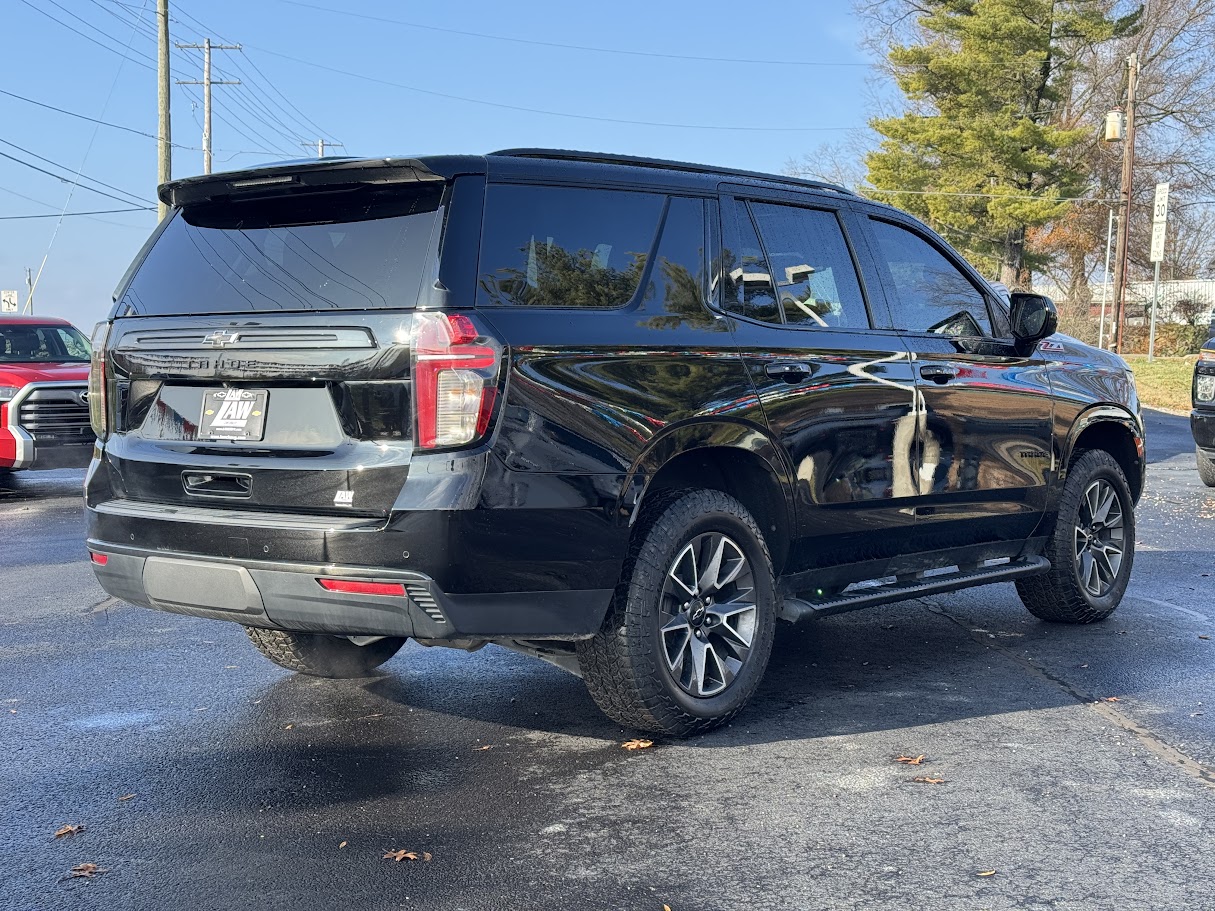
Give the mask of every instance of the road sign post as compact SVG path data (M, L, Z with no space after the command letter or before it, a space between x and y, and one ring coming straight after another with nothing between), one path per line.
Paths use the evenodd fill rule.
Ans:
M1159 299L1160 263L1163 258L1167 223L1169 182L1156 184L1154 201L1150 260L1154 263L1154 275L1153 298L1151 308L1148 355L1148 361L1154 360L1154 353L1156 330L1156 322Z

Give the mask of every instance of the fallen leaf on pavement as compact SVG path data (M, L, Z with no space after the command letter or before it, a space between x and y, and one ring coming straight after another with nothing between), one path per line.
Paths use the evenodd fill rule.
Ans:
M345 848L347 846L348 842L347 841L343 841L338 845L339 849Z
M645 739L634 739L625 742L621 745L623 749L632 751L642 749L646 749L653 746L653 741Z
M129 793L119 796L117 799L118 801L123 802L133 799L136 795L135 793Z
M492 745L485 745L475 748L475 751L487 751L492 749Z
M83 863L73 867L69 872L70 878L91 878L95 876L109 872L108 870L101 868L95 863Z
M915 782L933 784L940 784L945 782L945 779L941 778L925 777L917 777L912 780Z
M381 859L390 859L396 862L404 860L429 862L433 859L433 855L428 852L418 852L401 849L386 852Z
M79 824L67 824L58 829L54 834L54 838L57 839L67 836L72 836L84 831L86 826Z
M1103 701L1108 702L1119 702L1120 698L1116 696L1111 696L1109 697L1105 697Z
M294 723L290 723L286 725L285 724L284 730L290 730L294 728Z
M669 905L664 904L663 907L663 911L671 911L671 909Z
M914 757L903 755L896 757L895 761L901 763L912 765L921 765L926 758L926 754L921 754Z
M988 877L996 875L997 871L993 869L994 870L980 871L976 875L980 877Z
M1199 634L1198 637L1201 640L1209 640L1211 637L1208 635Z

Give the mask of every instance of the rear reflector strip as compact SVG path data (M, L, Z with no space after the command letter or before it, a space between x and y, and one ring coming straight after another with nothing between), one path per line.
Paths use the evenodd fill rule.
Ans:
M108 555L94 552L90 552L90 558L92 563L99 566L105 566L108 562Z
M318 578L317 580L321 587L328 591L343 593L376 595L399 596L405 596L405 588L403 584L397 583L368 582L352 580Z

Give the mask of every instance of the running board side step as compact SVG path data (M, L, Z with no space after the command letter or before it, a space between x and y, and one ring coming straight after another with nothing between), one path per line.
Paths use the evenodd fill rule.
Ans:
M932 594L937 594L989 583L1012 580L1045 572L1050 569L1050 563L1045 557L1037 556L980 568L957 569L953 572L930 571L907 579L883 584L860 586L841 594L824 598L785 597L779 617L787 621L796 622L807 618L837 614L861 608L894 602Z

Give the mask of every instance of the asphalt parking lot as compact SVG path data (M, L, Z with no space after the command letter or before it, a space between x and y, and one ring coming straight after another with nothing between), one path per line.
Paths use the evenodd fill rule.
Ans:
M260 658L237 626L156 613L109 601L94 581L82 547L81 472L19 476L0 490L0 907L7 909L230 909L250 908L615 909L922 908L945 909L1215 909L1208 871L1215 847L1215 495L1199 483L1186 418L1148 413L1150 479L1139 512L1139 545L1129 596L1111 620L1089 627L1058 627L1031 618L1008 583L871 610L782 630L761 694L731 727L698 739L627 752L620 744L634 736L600 716L579 680L553 667L492 647L472 654L408 645L377 679L346 683L295 677ZM88 862L107 872L69 879L70 868ZM416 852L417 860L383 858L390 851ZM53 837L65 825L84 825L78 834Z

